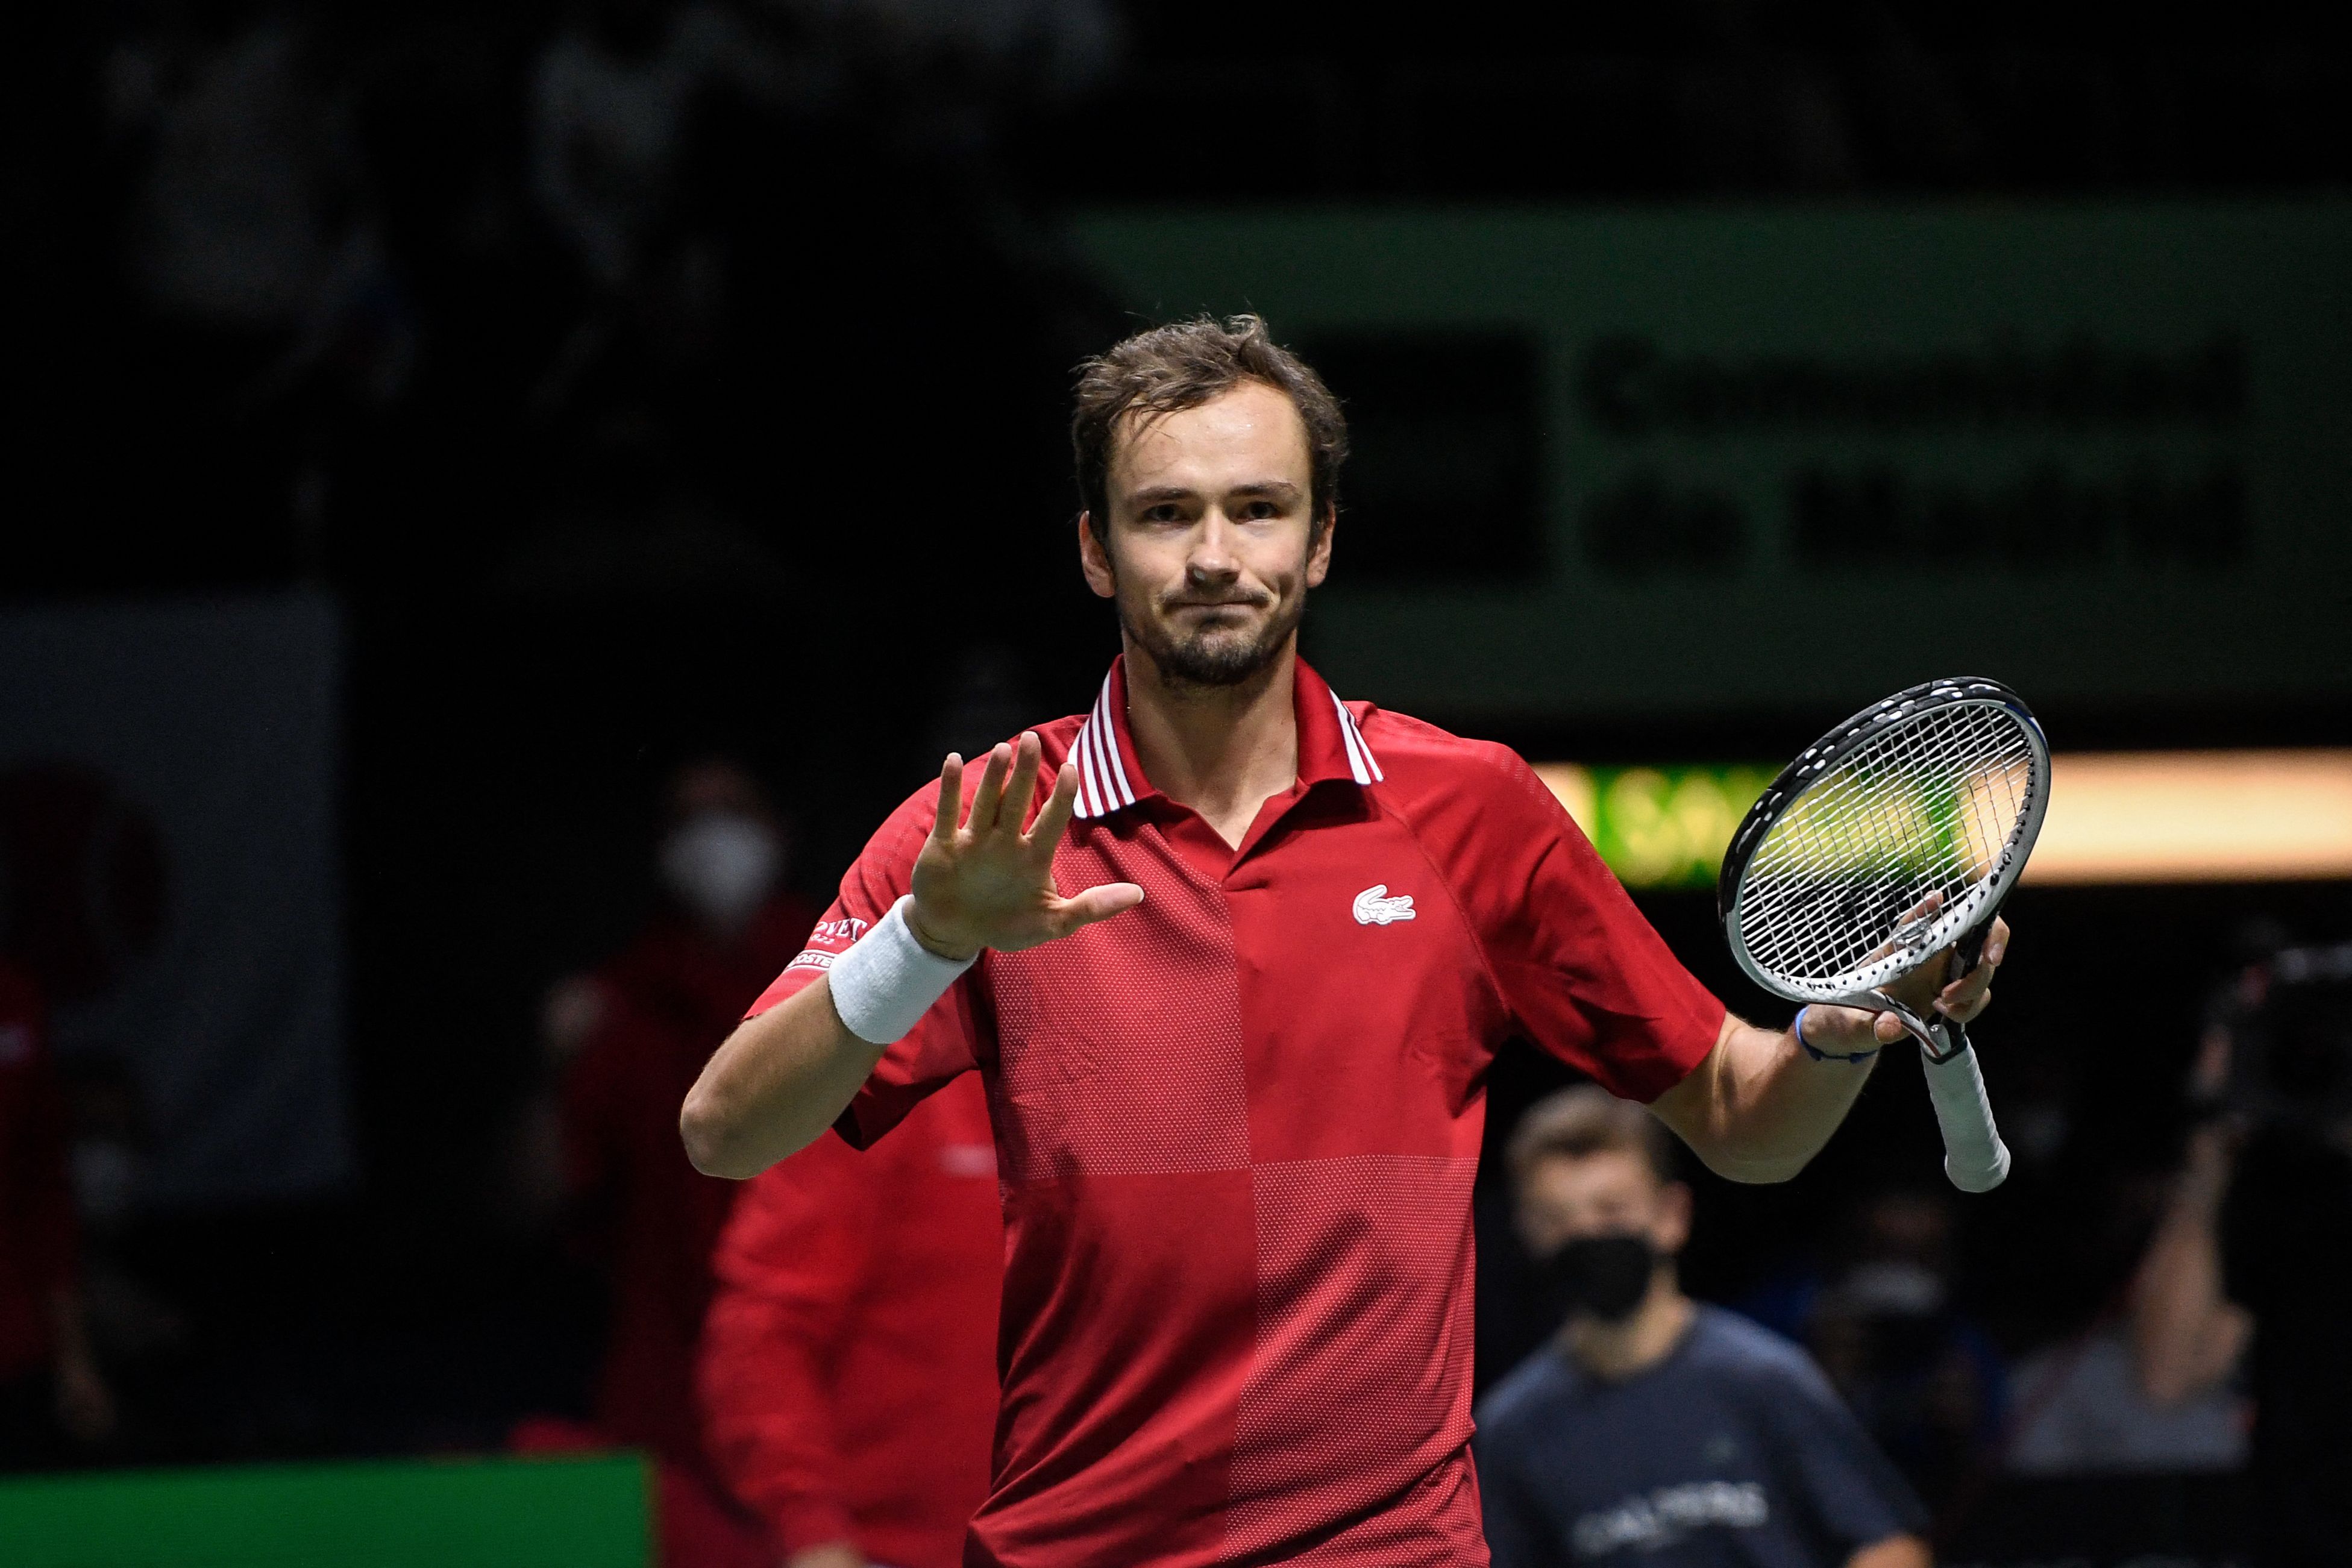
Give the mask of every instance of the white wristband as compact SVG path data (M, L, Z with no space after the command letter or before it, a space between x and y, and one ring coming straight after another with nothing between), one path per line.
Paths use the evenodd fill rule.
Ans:
M887 1046L905 1037L977 958L951 961L931 952L919 942L906 923L905 911L912 900L910 895L902 897L880 921L835 960L827 973L835 1008L850 1032L870 1044Z

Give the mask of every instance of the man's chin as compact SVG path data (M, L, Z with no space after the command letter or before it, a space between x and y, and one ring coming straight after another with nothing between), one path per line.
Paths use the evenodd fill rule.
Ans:
M1243 684L1272 665L1279 647L1250 644L1245 646L1204 647L1181 644L1162 663L1165 673L1188 684L1207 687L1229 687Z
M1238 686L1262 673L1277 659L1284 641L1280 636L1198 635L1163 640L1149 649L1164 677L1185 685L1212 688Z

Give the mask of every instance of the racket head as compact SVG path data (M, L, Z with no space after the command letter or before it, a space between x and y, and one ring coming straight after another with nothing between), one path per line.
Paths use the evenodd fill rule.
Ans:
M1859 1002L1916 968L1986 920L2021 873L2047 809L2051 769L2046 738L2021 698L1996 680L1967 677L1920 683L1860 710L1799 755L1769 786L1734 834L1718 879L1718 912L1732 955L1751 980L1777 995L1801 1002Z

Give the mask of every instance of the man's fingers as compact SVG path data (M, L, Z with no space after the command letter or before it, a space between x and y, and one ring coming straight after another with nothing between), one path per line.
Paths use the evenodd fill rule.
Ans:
M1964 1024L1973 1021L1990 1004L1990 986L1985 988L1966 1000L1939 1005L1947 1016Z
M991 751L985 771L975 793L965 826L973 834L990 831L996 825L1011 763L1011 748L1001 742Z
M1084 890L1067 900L1062 900L1054 911L1055 922L1060 929L1056 934L1066 935L1083 927L1135 908L1144 901L1144 889L1134 883L1110 883Z
M1944 986L1937 997L1937 1005L1948 1014L1972 1004L1988 993L1995 972L1995 966L1989 963L1980 964L1967 975Z
M1029 829L1026 838L1027 845L1038 858L1049 861L1074 812L1077 785L1078 771L1075 763L1066 762L1057 773L1052 791Z
M1999 964L2006 955L2009 931L2005 923L1997 918L1975 968L1946 984L1937 996L1937 1005L1945 1013L1966 1019L1980 1010Z
M961 816L961 779L963 765L959 754L950 752L944 760L940 774L939 793L931 837L943 843L951 842Z
M999 820L1002 826L1016 835L1021 834L1029 816L1042 756L1041 745L1034 732L1024 731L1016 742L1011 774Z

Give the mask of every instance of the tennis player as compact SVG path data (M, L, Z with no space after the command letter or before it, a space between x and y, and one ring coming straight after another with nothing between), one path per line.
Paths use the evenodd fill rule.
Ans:
M1810 1008L1801 1038L1729 1017L1650 929L1555 799L1511 752L1339 697L1296 655L1305 599L1330 570L1345 422L1315 373L1244 317L1145 331L1081 368L1073 427L1084 506L1076 539L1087 584L1117 607L1123 642L1090 711L1026 731L971 771L955 756L873 837L803 952L710 1060L681 1113L688 1152L703 1171L747 1178L832 1129L863 1147L958 1074L981 1071L992 1107L1007 1229L994 1478L966 1543L970 1565L1485 1564L1471 1455L1471 1195L1493 1053L1518 1035L1652 1110L1714 1170L1746 1182L1792 1177L1838 1126L1896 1025L1861 1012ZM1972 1018L2007 942L1999 928L1970 974L1905 999Z

